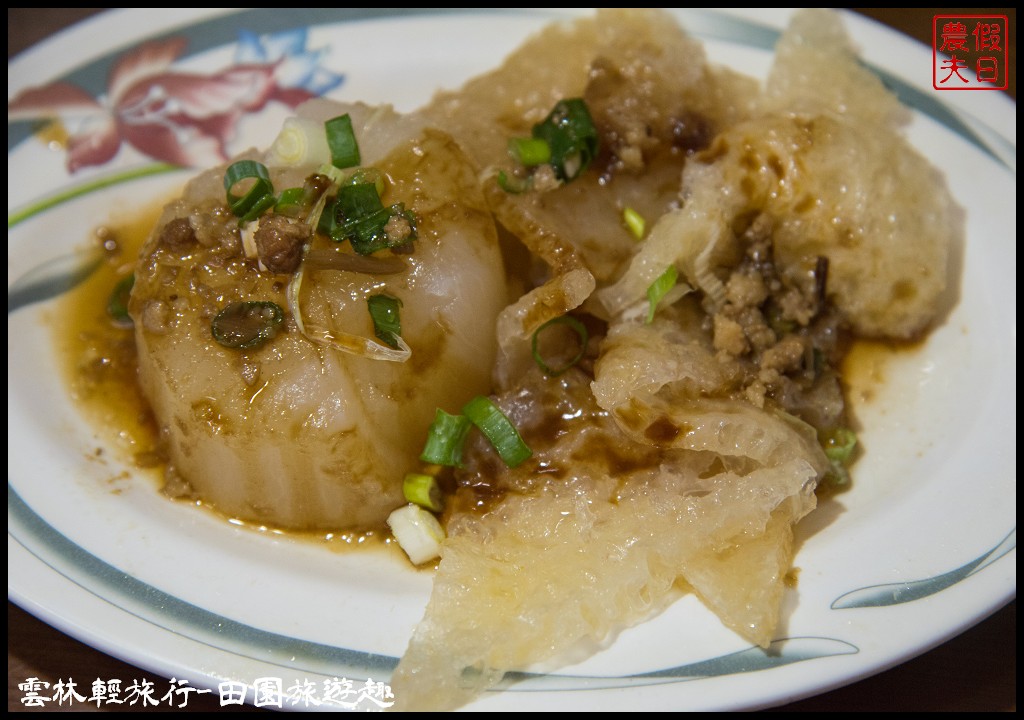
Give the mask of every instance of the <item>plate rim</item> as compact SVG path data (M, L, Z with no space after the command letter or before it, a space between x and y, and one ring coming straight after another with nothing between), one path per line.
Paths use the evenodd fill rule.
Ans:
M996 611L1015 596L1015 580L1014 583L1013 592L1007 595L1001 604L991 609L986 615ZM9 479L9 559L11 554L11 547L12 537L10 531L11 504L10 499L10 495L13 490L10 483L10 477ZM110 20L110 13L103 13L85 22L100 22L101 18L105 22ZM21 599L27 604L34 604L30 598L21 597L16 587L15 589L13 599ZM28 52L19 56L15 59L20 62L30 54ZM12 596L11 576L9 571L9 597ZM816 694L825 690L823 689L819 689L808 693L809 694ZM932 646L939 644L949 638L944 638L934 643ZM1013 127L1015 133L1015 103L1013 109L1014 120ZM868 674L872 674L885 668L878 668L880 669L871 670ZM130 661L140 665L140 666L144 664L134 659L130 660ZM9 368L9 387L12 380L11 376L10 365ZM118 653L105 650L104 651L113 655L118 656ZM54 624L61 622L62 618L55 618ZM791 700L794 696L789 692L786 697ZM45 50L46 43L45 42L40 46L35 46L38 48L42 47ZM979 618L977 618L969 623L968 625L973 625ZM853 680L842 681L841 685L848 682L852 682ZM860 18L856 18L862 22L870 22ZM849 16L844 14L844 19L849 20ZM74 31L75 27L71 27L68 32ZM893 32L885 28L880 28L888 32ZM956 631L949 634L951 636L960 631ZM9 63L9 76L11 69L11 63ZM1013 139L1013 145L1015 149L1015 136ZM895 664L901 660L894 660L893 664ZM75 631L68 634L76 635ZM63 39L65 35L61 34L61 39ZM1015 168L1013 174L1015 182ZM9 400L9 411L10 409L10 398ZM1001 95L1001 93L996 93L997 95ZM17 603L23 606L21 602ZM91 641L89 644L93 644ZM919 654L915 652L914 654Z

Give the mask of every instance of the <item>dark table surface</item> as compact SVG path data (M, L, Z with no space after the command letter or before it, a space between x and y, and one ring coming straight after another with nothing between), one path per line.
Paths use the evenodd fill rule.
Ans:
M834 691L777 708L771 711L1016 711L1016 604L1015 600L983 622L929 652L892 669ZM10 602L8 606L8 641L9 711L24 710L18 685L32 676L53 684L62 678L158 678L66 636ZM9 8L8 13L9 59L24 49L67 26L104 10L100 8ZM931 45L931 18L936 9L894 9L860 9L865 14ZM968 9L942 9L943 13L1004 14L1010 16L1009 48L1011 63L1015 63L1015 10L1003 8L976 8ZM191 696L187 708L179 711L240 710L233 706L224 707L210 696ZM93 707L78 703L48 710L97 710ZM1009 95L1015 99L1015 64L1011 64ZM131 710L105 704L100 711Z

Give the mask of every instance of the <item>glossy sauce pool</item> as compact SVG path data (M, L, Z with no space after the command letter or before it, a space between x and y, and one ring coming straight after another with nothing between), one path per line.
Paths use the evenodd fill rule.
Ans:
M163 203L155 203L126 220L95 229L88 241L103 250L102 263L85 281L59 299L55 310L49 316L65 383L78 408L96 432L97 444L90 452L91 457L101 458L110 453L151 482L154 489L166 490L166 458L161 449L158 426L137 381L138 366L133 327L117 323L107 310L112 293L119 282L131 274L138 254L161 214ZM335 551L372 547L380 548L394 544L386 531L338 532L321 531L297 532L249 523L222 514L207 503L186 496L174 499L207 510L224 522L260 533L314 542ZM168 500L176 493L168 492Z
M132 327L117 324L107 310L114 286L131 274L137 255L159 217L163 203L157 203L130 218L93 231L90 241L103 249L103 262L85 281L61 299L52 317L55 339L67 386L79 409L96 430L99 441L92 454L97 458L111 452L149 478L156 488L165 489L166 459L161 451L158 427L137 382L138 362ZM843 363L842 374L848 405L855 417L857 408L876 400L886 378L886 367L900 354L917 351L918 345L905 343L855 341ZM249 523L218 513L215 507L186 495L178 499L208 510L227 523L259 532L314 541L337 551L394 544L387 532L295 532ZM818 489L819 500L824 501L851 488L856 482L856 462L852 468L853 482L843 487L823 482ZM169 498L180 493L167 491Z

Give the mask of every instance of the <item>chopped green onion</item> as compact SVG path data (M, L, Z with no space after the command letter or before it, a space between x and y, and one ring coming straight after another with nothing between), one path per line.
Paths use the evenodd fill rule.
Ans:
M420 473L407 473L403 482L403 494L407 501L434 512L441 512L444 506L442 492L434 476Z
M233 302L212 319L211 329L214 339L220 344L228 348L247 349L258 347L273 338L284 319L283 309L275 303L265 301Z
M585 326L573 317L564 315L552 319L541 325L533 335L532 342L532 351L534 360L545 374L551 377L556 377L562 374L578 363L586 353L589 336ZM568 325L579 337L580 349L578 353L563 366L556 368L550 367L541 355L538 347L540 334L546 329L555 325Z
M240 160L227 167L223 181L228 204L233 214L241 218L240 222L249 222L275 203L273 187L266 166L254 160ZM240 183L247 180L254 180L248 190L242 195L233 194L233 189Z
M550 163L559 179L568 182L579 176L597 155L599 147L599 137L586 104L581 98L561 100L544 121L534 126L532 130L532 138L546 142L550 150Z
M338 190L336 212L339 228L344 234L344 240L356 234L361 242L372 242L376 233L382 232L387 215L374 183L357 183L344 186Z
M653 320L658 303L661 301L676 284L678 277L678 272L675 266L671 264L664 273L655 280L647 289L647 295L649 302L649 308L645 323L650 324Z
M254 206L246 213L240 217L239 224L243 225L256 219L275 206L277 199L273 193L262 196Z
M337 210L338 202L336 197L327 200L318 222L317 231L340 242L345 238L340 235L339 224L337 218Z
M316 163L328 162L330 155L324 124L307 118L290 117L285 120L281 130L271 147L272 164L276 166L290 166L294 167Z
M339 242L348 239L352 244L353 249L360 254L367 255L382 249L400 247L415 238L415 216L406 210L402 202L385 208L382 203L375 183L365 182L340 187L332 212L334 225L329 237ZM387 227L390 220L397 216L403 217L410 227L410 233L403 237L393 238L388 234Z
M470 421L479 428L493 445L504 462L510 467L516 467L531 456L532 452L522 439L515 427L506 415L488 397L478 396L463 407L463 412Z
M857 437L854 431L847 428L839 427L825 433L822 439L822 444L825 454L833 463L837 462L845 465L849 462L857 443Z
M304 201L305 193L304 188L294 187L282 191L277 198L274 208L274 213L291 217L298 217L302 212L304 208Z
M499 187L506 192L513 194L520 194L529 190L532 185L530 178L525 179L515 176L510 176L502 170L499 170L497 180Z
M300 219L310 223L318 221L322 210L322 206L326 199L325 195L332 186L331 180L326 175L315 173L306 177L302 187L294 187L283 190L279 195L274 206L274 213Z
M384 175L379 169L370 167L371 168L360 168L354 171L342 184L347 184L352 185L366 183L373 183L379 196L383 195L385 188L385 179Z
M444 529L433 514L414 504L408 504L392 512L386 521L399 545L416 566L440 556L441 542L445 539Z
M509 141L509 152L513 158L526 167L530 167L549 163L551 159L551 148L546 140L535 138L516 138Z
M328 145L330 149L332 163L335 167L344 168L358 166L361 161L358 145L356 141L350 115L346 114L324 122Z
M477 426L497 450L498 454L509 467L515 467L530 457L532 453L506 415L487 397L477 396L463 407L463 415L451 415L440 409L436 410L435 419L429 429L427 441L420 458L423 462L440 465L457 467L461 465L465 439L471 425Z
M436 409L434 422L430 426L426 443L420 458L423 462L439 465L455 467L461 466L463 445L467 434L471 426L470 420L462 415L451 415L440 409Z
M847 467L851 461L857 442L857 437L854 431L847 428L838 427L818 435L824 451L832 466L826 474L824 479L834 485L840 486L848 484L850 477Z
M623 212L623 220L626 227L637 240L642 240L645 230L645 219L638 212L628 206Z
M374 183L358 183L344 186L338 192L336 211L338 226L337 231L342 235L342 239L350 239L354 249L361 254L368 254L388 246L384 228L390 216L382 203Z
M135 279L134 274L130 274L118 282L113 289L108 299L107 306L107 313L119 327L130 327L133 323L132 319L128 313L128 304L131 291L134 285Z
M342 185L350 175L343 170L335 167L329 163L325 163L320 165L319 165L316 172L328 177L334 185Z
M392 348L399 349L398 339L401 335L401 329L399 308L403 304L399 299L383 294L378 294L367 298L369 310L373 322L376 337Z

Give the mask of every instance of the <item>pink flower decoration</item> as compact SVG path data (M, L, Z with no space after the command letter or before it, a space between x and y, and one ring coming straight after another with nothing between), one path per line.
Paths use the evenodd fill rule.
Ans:
M314 94L302 88L280 88L274 75L279 62L236 64L211 75L175 72L170 68L187 44L183 37L144 44L120 57L111 72L106 96L96 100L74 85L59 82L23 91L9 103L9 119L60 118L68 128L67 167L72 174L83 167L101 165L113 159L124 142L155 159L182 166L202 166L227 159L227 145L242 114L260 111L271 99L293 107Z

